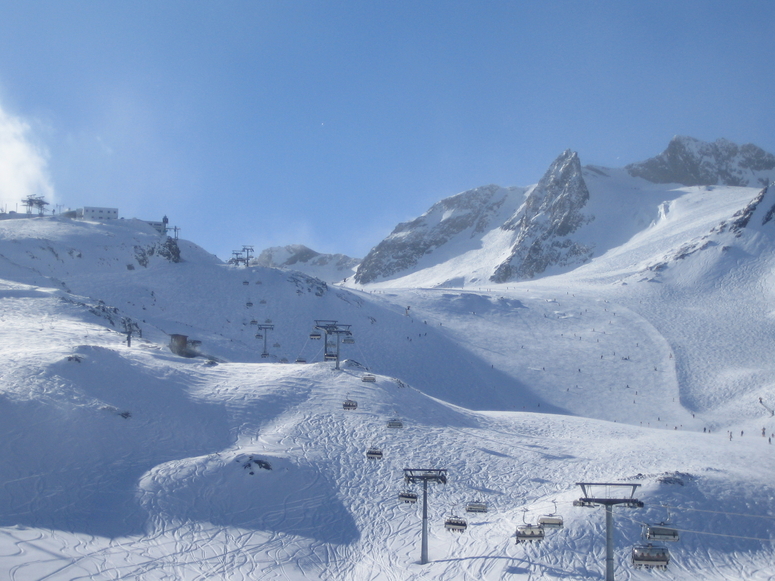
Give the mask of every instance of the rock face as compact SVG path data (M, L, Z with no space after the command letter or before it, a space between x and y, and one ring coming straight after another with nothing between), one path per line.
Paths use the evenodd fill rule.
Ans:
M690 137L676 136L670 142L666 150L657 156L642 162L627 165L626 169L633 177L640 177L655 183L676 183L688 186L701 185L723 185L752 187L768 185L775 177L775 156L752 144L739 146L725 139L719 139L712 143L703 142Z
M272 247L265 250L251 263L258 266L295 270L329 281L338 281L353 275L360 261L356 258L352 258L343 254L323 254L315 251L303 245L289 245L280 247Z
M516 213L502 225L501 229L517 232L509 257L497 266L491 278L492 282L505 282L510 280L529 279L544 272L550 266L566 266L586 262L591 256L594 249L574 241L570 237L577 229L593 220L594 216L584 214L582 210L589 200L589 192L582 176L581 167L577 153L567 149L556 159Z
M363 259L354 282L365 284L407 274L467 255L470 262L487 271L486 277L495 282L532 278L554 265L563 266L583 263L592 255L592 248L571 240L570 235L594 218L581 212L589 197L577 154L567 149L556 159L538 184L530 190L522 188L507 188L491 185L463 192L434 204L426 213L412 221L400 224Z
M455 238L463 239L461 251L468 249L464 241L480 238L482 234L499 225L490 223L510 198L519 197L525 191L520 188L502 188L496 185L489 185L460 193L436 203L423 215L409 222L399 224L390 235L369 252L360 265L355 277L357 283L366 284L414 269L423 257L446 245Z

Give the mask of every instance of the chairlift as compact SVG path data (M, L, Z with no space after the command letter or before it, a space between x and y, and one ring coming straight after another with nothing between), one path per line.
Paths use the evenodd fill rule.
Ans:
M418 501L418 496L416 493L409 491L401 491L398 496L399 501L408 504L414 504Z
M474 501L467 503L465 508L466 512L473 513L488 513L488 505L484 502Z
M366 374L362 376L362 382L376 382L376 377L372 374Z
M399 429L404 427L403 423L400 419L395 418L391 419L387 422L387 428L392 428Z
M256 340L257 339L261 339L263 338L263 334L259 333L255 335Z
M356 410L357 408L357 402L353 400L347 399L343 402L343 409L346 410Z
M547 529L557 529L555 530L563 529L564 525L562 517L557 515L544 515L538 518L538 523L542 528Z
M350 336L346 336L342 339L342 343L345 344L353 344L355 343L354 339Z
M267 358L269 357L269 353L265 352L264 351L261 355L262 358Z
M249 285L249 281L245 280L244 280L242 284L245 285Z
M445 521L444 525L446 529L455 532L461 532L461 533L467 529L467 522L464 518L454 515L450 515Z
M540 525L525 524L517 527L516 534L516 543L537 542L544 540L545 536L544 528Z
M325 353L324 356L324 360L328 361L332 361L337 359L337 355L334 353Z
M636 569L643 568L651 569L656 568L665 570L670 562L670 555L667 548L654 545L650 544L633 547L631 557L632 564Z
M383 453L380 449L372 447L367 451L366 455L367 459L374 460L383 460Z
M249 308L253 306L253 303L249 301L247 302L246 303L246 307Z
M299 357L296 359L296 363L302 364L303 363L307 363L306 359L301 357Z
M250 322L251 325L257 325L258 323L259 322L255 319L252 319Z
M666 523L660 523L660 525L646 525L645 534L646 539L650 540L674 542L679 540L679 531L675 529L664 526Z
M277 342L273 344L274 349L275 348L279 348L281 346L280 343Z
M309 339L314 340L319 340L322 338L322 334L321 333L317 331L314 331L309 335Z
M268 302L264 299L261 299L259 302L259 304L265 304Z
M553 501L555 509L551 514L546 515L542 515L538 520L538 524L545 529L553 529L558 530L564 528L563 518L556 514L557 510L556 502Z

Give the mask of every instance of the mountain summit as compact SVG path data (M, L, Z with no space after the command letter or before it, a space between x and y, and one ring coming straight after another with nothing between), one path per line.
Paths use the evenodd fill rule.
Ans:
M555 160L514 216L501 226L502 230L513 231L517 234L510 256L498 266L490 279L494 282L505 282L512 279L532 278L542 273L551 265L563 266L585 262L592 255L592 248L574 241L569 236L581 226L593 220L594 216L582 214L582 210L589 200L589 192L585 183L577 153L567 149Z
M359 267L354 279L355 284L384 283L398 287L427 286L461 286L511 282L567 272L621 245L659 220L670 203L688 192L674 186L679 183L687 187L707 186L760 187L775 179L775 156L751 144L739 146L725 139L709 143L681 136L673 138L664 152L653 158L621 168L582 166L576 152L567 149L557 157L537 184L527 188L507 188L491 185L470 190L437 202L423 215L411 221L399 224L389 236L370 251Z
M640 177L655 183L676 183L688 186L699 185L722 185L751 187L766 186L775 178L775 156L752 144L745 144L741 146L722 138L710 143L684 136L675 136L664 151L658 155L645 161L627 165L626 169L633 177Z

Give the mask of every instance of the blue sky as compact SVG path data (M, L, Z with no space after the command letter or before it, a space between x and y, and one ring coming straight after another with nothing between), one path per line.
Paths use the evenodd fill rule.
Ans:
M620 166L658 154L676 133L711 141L721 137L775 151L775 2L767 1L421 1L196 1L136 2L0 0L0 201L10 209L27 193L43 193L54 203L73 208L86 205L119 207L122 216L159 220L165 213L184 236L226 260L232 249L303 243L319 251L363 256L401 221L413 218L444 197L484 184L525 185L537 182L555 157L567 147L578 151L583 163Z

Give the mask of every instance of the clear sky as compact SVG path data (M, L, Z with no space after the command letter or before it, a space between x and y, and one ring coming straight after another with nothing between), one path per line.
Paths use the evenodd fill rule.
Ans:
M122 216L156 220L167 214L182 236L225 259L245 243L257 249L300 242L316 250L362 257L400 222L417 216L439 199L482 184L527 185L537 182L554 158L567 148L578 151L583 163L620 166L659 154L675 133L712 141L722 136L738 143L754 143L775 154L775 4L772 0L526 1L451 0L209 1L0 1L0 202L11 211L27 193L43 193L53 205L118 207Z

